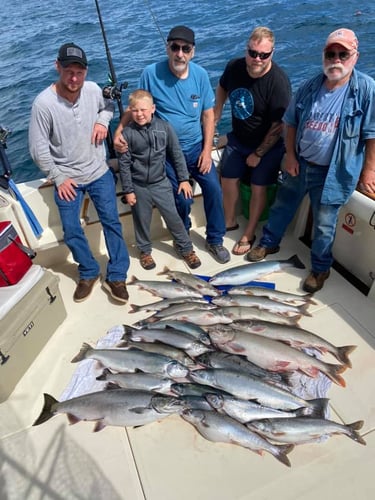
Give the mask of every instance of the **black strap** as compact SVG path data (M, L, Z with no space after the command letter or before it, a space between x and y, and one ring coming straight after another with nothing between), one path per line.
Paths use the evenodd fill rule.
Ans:
M10 236L8 236L8 239L17 245L20 250L22 251L31 259L35 258L36 254L36 252L32 249L26 246L19 242L15 239Z

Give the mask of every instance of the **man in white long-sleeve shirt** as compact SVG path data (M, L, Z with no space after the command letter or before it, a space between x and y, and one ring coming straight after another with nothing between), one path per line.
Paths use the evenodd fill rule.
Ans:
M85 52L75 44L69 43L60 47L56 63L59 79L38 95L33 103L29 131L29 143L30 153L34 161L55 185L55 201L58 207L64 233L64 240L78 265L79 281L73 297L76 302L80 302L88 298L94 286L100 280L100 267L92 253L80 222L80 213L84 195L88 194L93 202L102 225L109 258L105 280L102 287L116 300L126 304L128 297L125 282L129 265L129 255L123 237L116 202L114 177L106 161L106 150L103 142L107 135L109 123L113 115L114 107L112 101L103 98L101 89L95 82L85 81L88 66Z

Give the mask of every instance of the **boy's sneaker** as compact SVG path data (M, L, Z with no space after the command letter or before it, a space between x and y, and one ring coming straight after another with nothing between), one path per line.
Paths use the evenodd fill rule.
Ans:
M129 297L126 286L124 281L111 281L105 280L102 285L105 290L109 292L110 296L115 300L120 302L125 303L128 301Z
M198 268L201 264L201 262L199 258L196 254L194 250L191 250L189 253L181 255L184 261L185 261L189 268L194 269Z
M219 244L210 244L206 242L206 248L216 261L222 264L229 262L231 257L229 252L223 245Z

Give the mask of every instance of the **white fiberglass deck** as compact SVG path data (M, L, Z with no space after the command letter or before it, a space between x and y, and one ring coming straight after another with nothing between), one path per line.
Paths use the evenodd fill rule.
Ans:
M375 493L373 474L375 467L375 332L374 304L334 271L322 290L315 295L318 304L309 307L313 317L302 318L301 325L337 345L354 344L358 346L351 356L353 367L345 372L346 388L333 385L329 391L332 419L346 423L364 419L362 433L368 446L362 446L344 436L334 436L323 443L297 446L289 456L292 466L290 470L267 453L262 457L241 447L205 441L187 422L174 415L164 420L138 428L125 428L108 427L97 433L92 433L93 423L84 421L69 427L66 415L58 415L40 426L32 427L43 406L43 393L49 393L58 399L68 384L77 365L69 363L85 341L93 345L112 327L124 323L131 324L142 318L144 313L129 314L130 307L112 303L99 285L87 301L77 305L71 300L75 286L75 265L67 264L47 266L60 277L60 289L69 315L33 363L7 401L0 405L1 433L0 458L1 463L0 500L69 499L146 500L266 500L274 498L303 500L330 499L348 500L354 498L373 500ZM275 282L278 289L301 292L300 285L308 270L310 252L303 244L287 235L279 253L268 258L288 258L296 252L306 266L306 270L294 269L287 273L271 275L266 280ZM130 246L131 262L129 273L141 279L166 279L155 274L167 266L171 269L187 271L184 263L176 258L170 241L159 241L154 244L155 271L145 271L139 265L135 249ZM215 262L204 249L204 227L192 230L192 238L202 262L198 274L211 275L226 268L244 263L243 257L232 256L231 262L223 266ZM142 304L156 300L147 292L129 285L130 303ZM225 243L230 250L240 234L239 230L226 234ZM101 259L104 267L106 259L103 255Z

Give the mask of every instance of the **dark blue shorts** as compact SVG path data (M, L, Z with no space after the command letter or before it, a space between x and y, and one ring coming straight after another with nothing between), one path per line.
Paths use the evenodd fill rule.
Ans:
M246 183L263 186L273 184L277 182L278 174L280 170L280 166L285 150L283 141L279 140L271 150L263 156L257 167L251 168L246 165L246 159L250 153L254 152L254 148L245 147L238 141L232 132L227 135L228 141L223 154L220 171L221 177L225 178L240 179Z

